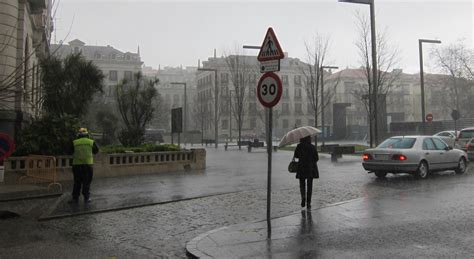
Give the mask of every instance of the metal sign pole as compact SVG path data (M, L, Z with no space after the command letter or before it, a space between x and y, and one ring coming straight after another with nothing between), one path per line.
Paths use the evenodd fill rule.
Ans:
M274 108L267 108L268 112L267 131L267 143L268 163L267 184L267 220L268 238L272 237L271 236L271 184L272 162L272 109Z

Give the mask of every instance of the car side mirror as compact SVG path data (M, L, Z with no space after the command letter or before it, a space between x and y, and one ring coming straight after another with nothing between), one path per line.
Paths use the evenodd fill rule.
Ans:
M444 150L448 151L453 149L453 147L452 146L448 146L444 148L446 149Z

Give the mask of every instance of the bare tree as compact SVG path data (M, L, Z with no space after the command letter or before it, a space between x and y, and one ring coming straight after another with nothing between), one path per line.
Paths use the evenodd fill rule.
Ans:
M357 13L356 15L359 38L355 44L358 50L361 60L361 64L363 68L363 75L366 79L367 83L362 90L354 92L366 107L367 111L370 111L369 106L370 100L373 100L372 104L376 111L381 109L380 98L385 98L395 86L394 83L400 76L403 71L394 69L400 61L398 48L390 45L387 33L383 30L377 32L376 41L376 58L378 66L377 69L377 80L375 83L372 77L372 68L371 49L372 44L371 37L370 22L367 17ZM379 132L378 121L383 114L372 113L368 112L369 124L371 140L371 146L373 145L372 140L377 146Z
M241 148L240 144L242 135L242 129L245 117L245 105L247 104L248 96L247 92L249 88L250 82L254 81L252 77L254 77L258 70L257 66L250 61L248 57L238 54L234 55L230 55L225 58L230 75L230 82L232 83L233 91L233 101L231 107L234 118L237 123L238 131L238 137L239 149Z
M308 105L311 109L311 112L314 117L314 127L317 127L318 123L318 119L323 107L327 107L331 100L339 83L339 77L335 80L331 80L331 85L328 86L323 94L324 96L324 103L321 103L321 80L323 71L320 67L330 64L326 64L330 46L330 38L317 33L310 43L306 42L305 44L306 50L306 62L300 66L300 70L303 75L302 83L306 93Z
M460 111L465 115L471 113L471 103L474 92L471 90L472 86L473 72L472 67L473 55L472 50L469 50L461 40L460 42L449 45L445 47L435 49L432 54L435 58L437 65L442 73L448 75L448 77L441 77L432 84L441 84L441 91L447 93L448 105L453 109Z
M205 116L204 103L201 99L201 97L199 93L198 94L194 96L194 98L191 112L192 121L194 125L195 126L191 128L198 129L200 129L201 135L201 142L203 139Z

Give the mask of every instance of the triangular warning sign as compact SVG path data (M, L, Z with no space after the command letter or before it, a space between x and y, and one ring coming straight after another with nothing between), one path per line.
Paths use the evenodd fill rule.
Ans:
M284 54L273 30L271 27L269 27L259 52L257 59L260 61L276 60L284 58Z

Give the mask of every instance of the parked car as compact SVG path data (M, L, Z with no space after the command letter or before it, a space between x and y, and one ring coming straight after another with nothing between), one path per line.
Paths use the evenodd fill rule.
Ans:
M453 147L455 146L456 136L456 131L452 130L447 130L449 131L442 131L435 134L432 136L436 136L439 137L444 141L450 146Z
M431 172L449 170L454 170L458 174L463 174L466 170L468 161L466 152L448 146L443 140L438 137L430 136L398 136L389 138L373 149L364 150L362 166L370 173L374 173L378 177L384 177L389 173L397 174L398 173L407 173L414 174L416 178L425 179Z
M470 161L474 161L474 138L471 138L470 140L465 146L468 157L468 158Z
M456 138L456 143L455 147L466 151L466 149L465 147L471 138L474 138L474 127L468 127L470 128L465 128L461 130L460 131L457 140Z

